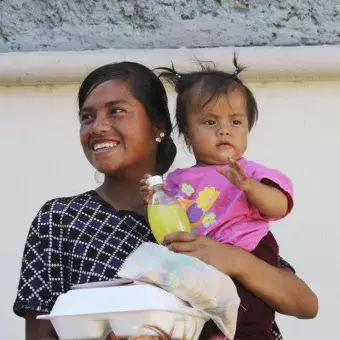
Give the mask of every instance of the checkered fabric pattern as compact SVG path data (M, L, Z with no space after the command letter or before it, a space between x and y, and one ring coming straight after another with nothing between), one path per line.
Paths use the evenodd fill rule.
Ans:
M152 234L143 217L133 212L123 211L117 211L107 203L101 199L94 190L71 198L61 198L50 201L43 206L34 220L29 231L24 251L20 279L17 296L14 306L14 312L21 317L26 310L46 312L50 311L59 295L69 290L72 285L76 284L113 279L127 256L143 242L148 241L154 241Z
M283 338L278 327L276 323L274 323L272 328L272 332L274 339L275 340L283 340Z
M90 191L74 197L54 199L46 203L32 222L28 233L23 256L21 272L17 295L13 309L18 316L24 316L25 311L50 312L58 296L68 291L73 284L101 281L113 279L128 255L141 244L148 241L155 242L154 238L144 218L139 214L129 211L117 211L100 197L95 191ZM283 340L279 330L274 323L273 332L274 340ZM291 268L289 264L282 260L280 265Z

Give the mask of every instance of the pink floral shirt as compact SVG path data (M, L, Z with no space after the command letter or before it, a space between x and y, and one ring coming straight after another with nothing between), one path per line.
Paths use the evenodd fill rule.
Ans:
M166 182L166 188L181 201L186 208L192 228L195 233L206 235L218 241L237 246L249 251L255 249L260 240L269 232L269 222L274 219L267 218L261 215L257 208L251 205L243 192L233 185L223 176L216 171L216 166L203 166L182 169L178 169L168 175ZM243 167L245 174L250 177L259 181L267 179L276 184L287 196L289 204L286 215L290 212L293 206L293 187L289 178L282 173L276 170L267 168L257 163L242 158L238 161ZM223 166L227 169L228 165Z

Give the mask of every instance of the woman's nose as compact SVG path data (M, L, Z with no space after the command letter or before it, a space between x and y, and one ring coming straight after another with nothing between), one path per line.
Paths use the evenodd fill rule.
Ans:
M111 130L111 125L108 119L104 117L97 117L92 127L92 132L95 134L100 134L108 132Z

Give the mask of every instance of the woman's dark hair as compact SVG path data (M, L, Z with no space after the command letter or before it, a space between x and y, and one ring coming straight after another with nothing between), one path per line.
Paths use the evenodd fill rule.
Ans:
M258 107L254 96L247 86L238 78L238 74L246 68L238 64L236 55L234 53L233 62L235 68L234 73L227 73L222 71L216 70L213 63L204 63L198 60L198 62L201 67L200 71L188 73L180 73L175 70L173 65L172 68L161 67L155 70L163 70L159 75L160 78L164 78L173 85L178 95L177 97L176 110L176 124L180 135L186 132L187 117L187 109L189 96L191 91L196 90L204 91L211 95L203 105L207 105L211 100L215 99L224 94L227 94L238 88L244 93L246 101L247 113L249 128L250 131L258 119Z
M85 79L81 85L78 94L78 103L80 111L89 94L99 85L107 81L114 79L120 79L126 82L130 89L132 94L145 108L151 123L158 124L163 124L165 129L165 136L161 143L158 144L157 159L156 174L161 175L167 172L169 168L172 164L176 155L177 149L171 137L172 129L173 131L168 105L168 99L164 86L157 76L148 68L140 64L133 62L121 62L102 66L91 72Z

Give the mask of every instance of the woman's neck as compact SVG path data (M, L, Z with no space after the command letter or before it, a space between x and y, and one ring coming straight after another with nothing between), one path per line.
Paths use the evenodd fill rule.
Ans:
M119 210L129 210L134 211L138 213L143 214L144 208L142 200L139 193L139 183L141 178L126 178L110 176L106 176L104 182L97 190L98 194L106 201L116 209Z

